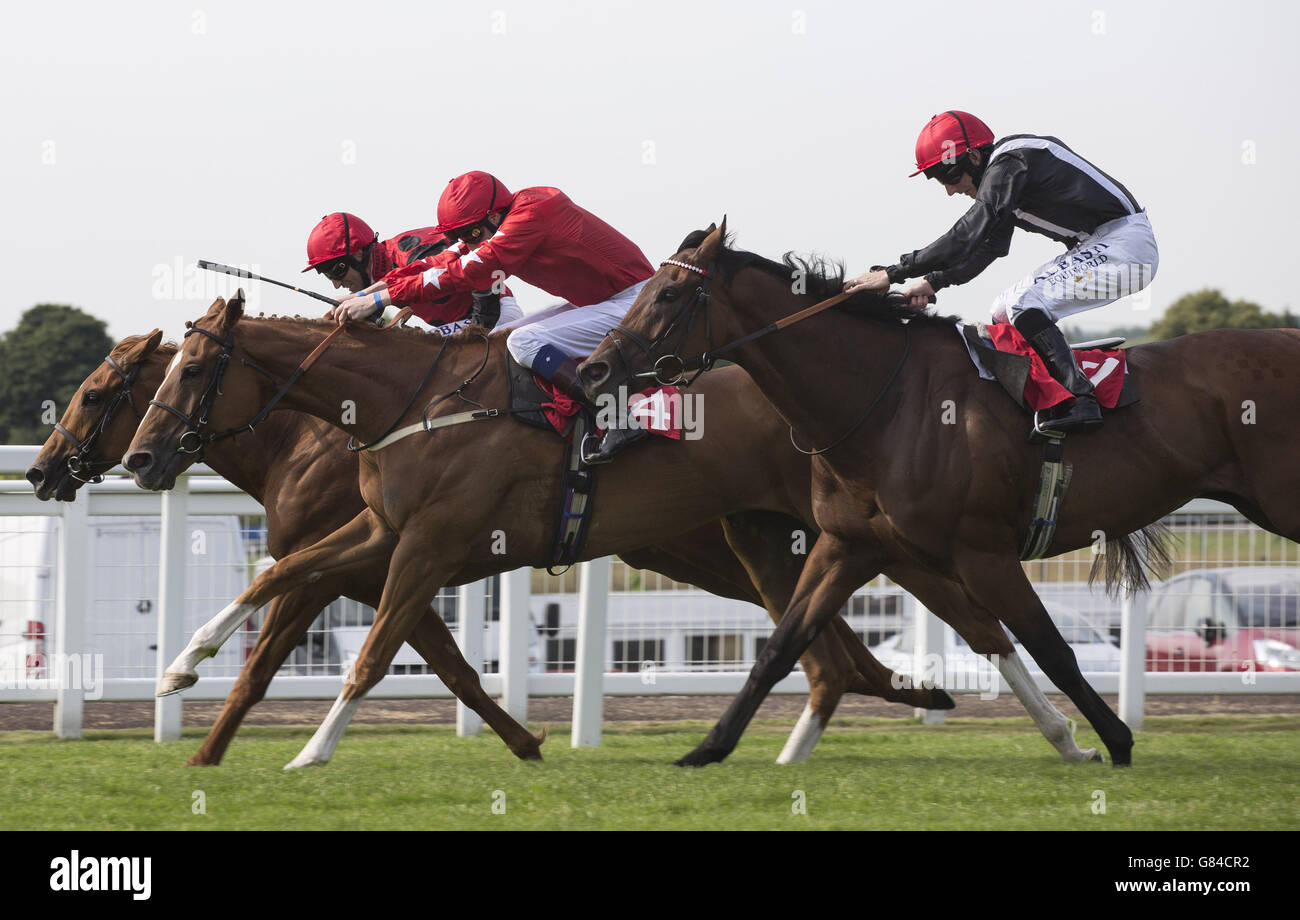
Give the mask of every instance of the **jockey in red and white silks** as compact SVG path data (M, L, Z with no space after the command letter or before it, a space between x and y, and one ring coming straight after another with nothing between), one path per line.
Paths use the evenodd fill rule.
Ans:
M513 194L492 175L475 171L451 180L439 200L437 230L455 241L446 251L398 269L360 296L343 302L331 315L336 318L365 316L383 302L413 307L417 311L428 300L463 291L499 287L512 275L567 302L515 323L506 345L515 359L572 397L586 401L577 373L577 360L591 353L615 324L619 323L654 270L638 246L608 224L582 208L556 187L532 187Z
M312 230L307 243L308 264L304 272L314 269L331 281L335 289L344 288L352 292L361 291L396 269L444 251L448 245L444 236L431 227L411 230L389 240L380 240L377 233L355 214L336 212L324 217ZM507 288L502 294L460 291L437 300L424 303L417 315L443 335L449 335L475 322L489 329L522 318L523 313ZM385 308L376 305L371 311L376 318Z

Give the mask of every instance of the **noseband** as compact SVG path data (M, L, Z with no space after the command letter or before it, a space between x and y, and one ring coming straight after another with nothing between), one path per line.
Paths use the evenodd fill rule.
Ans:
M699 274L701 279L691 296L665 330L651 342L638 333L620 324L613 326L607 335L612 341L624 365L626 376L630 378L651 378L661 385L676 385L688 388L701 373L711 368L719 353L742 343L736 342L717 352L713 350L709 286L713 276L711 265L709 270L678 260L668 259L660 263L660 267L671 265ZM697 358L685 360L679 354L691 331L702 308L705 319L707 350ZM654 368L649 372L634 373L620 336L624 337L639 349ZM673 349L654 357L676 331L679 335ZM688 379L684 379L688 370L695 371Z
M67 459L66 463L69 475L75 480L82 483L101 483L104 479L103 473L117 464L117 460L95 460L90 455L96 442L109 425L121 404L126 401L140 421L143 417L134 403L131 389L139 370L138 363L127 373L110 354L103 360L123 379L121 390L108 404L99 422L84 442L79 439L60 423L55 421L54 428L77 449L77 453ZM96 465L104 467L99 471L93 472Z
M202 430L208 425L208 417L217 396L223 395L222 382L235 346L233 336L223 338L207 330L192 325L184 334L185 338L194 333L199 333L218 343L222 349L217 359L217 367L193 414L187 415L176 408L157 399L150 400L150 406L156 406L172 414L186 424L187 430L179 439L176 449L179 454L193 454L202 451L209 443L245 432L253 432L256 425L261 423L302 374L306 372L333 339L344 330L344 326L340 325L331 331L285 382L265 406L246 424L215 433L204 434ZM241 357L240 363L265 376L274 384L278 384L277 377L253 362Z
M660 385L690 386L700 374L711 368L720 356L753 340L799 322L847 300L853 293L845 291L777 320L758 330L715 348L712 340L709 285L713 277L714 264L707 270L680 260L668 259L660 263L660 268L670 265L698 273L702 279L688 302L681 308L663 333L651 341L622 325L615 325L607 335L613 342L623 364L625 379L651 378ZM829 445L819 449L804 449L795 442L793 426L790 430L791 444L801 453L810 456L823 454L842 443L861 426L897 380L910 350L910 327L904 324L904 344L898 362L884 386L851 427ZM704 310L707 348L698 358L685 360L678 353L688 337L700 308ZM639 348L654 369L636 374L619 337L615 332L624 336ZM672 351L655 356L656 352L670 339L676 329L681 332ZM696 371L687 379L683 379L690 368Z

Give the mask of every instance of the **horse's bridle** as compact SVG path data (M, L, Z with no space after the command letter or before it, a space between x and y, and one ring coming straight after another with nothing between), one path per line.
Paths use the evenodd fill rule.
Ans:
M110 354L103 361L123 379L121 390L108 404L99 422L85 441L79 439L59 422L55 422L54 429L76 448L77 452L66 460L69 476L81 483L101 483L104 479L104 473L117 464L118 460L95 460L89 456L98 439L110 424L117 410L125 399L140 421L144 417L134 403L131 389L139 370L139 364L134 365L129 372L124 370ZM103 469L98 472L93 472L95 465L102 465Z
M677 259L667 259L660 263L660 268L671 265L697 273L703 278L691 298L678 312L664 332L651 341L622 325L615 325L607 334L613 342L623 364L626 379L651 378L661 386L674 385L684 388L690 386L704 371L709 370L720 356L753 340L791 325L842 302L852 296L850 292L842 292L809 307L775 321L762 328L716 348L712 341L709 284L713 277L714 262L707 270ZM884 386L853 425L838 438L824 448L807 450L795 443L793 426L790 430L791 444L801 453L811 456L823 454L843 442L856 431L881 401L898 377L910 351L910 328L904 325L904 345L898 362ZM701 305L705 314L707 349L697 358L685 360L678 353L689 335ZM635 373L616 331L625 336L642 351L652 366L652 371ZM655 358L655 353L680 326L681 334L673 351ZM694 368L696 373L684 380L687 371Z
M688 388L701 373L711 368L718 355L747 341L750 336L717 350L713 349L709 286L713 276L713 265L707 270L683 261L668 259L660 263L660 267L671 265L699 274L702 278L690 297L664 331L652 341L620 324L615 324L607 334L612 341L622 361L627 378L651 378L661 385L675 385ZM697 358L689 360L682 359L679 353L691 331L701 308L704 310L707 350ZM649 372L634 373L620 336L624 336L642 352L654 368ZM656 353L679 328L680 334L672 351L655 357ZM687 371L694 368L696 372L688 379L684 379Z
M207 444L245 432L253 432L256 425L261 423L298 379L315 361L328 345L345 327L341 324L331 331L285 382L279 385L279 389L247 424L205 435L202 431L208 424L208 416L217 396L223 395L222 382L235 346L233 335L224 338L197 326L191 326L183 336L187 338L194 333L202 334L220 345L222 350L217 359L217 367L193 414L187 415L176 408L155 398L150 400L150 404L169 412L186 424L187 429L178 441L176 449L179 454L193 454L202 451ZM240 363L265 376L274 384L279 383L275 376L254 362L241 357Z

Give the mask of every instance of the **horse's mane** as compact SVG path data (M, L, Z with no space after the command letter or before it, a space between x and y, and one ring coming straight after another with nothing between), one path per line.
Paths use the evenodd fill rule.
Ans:
M434 341L444 340L453 345L469 341L481 342L484 334L491 338L501 335L508 335L508 331L501 330L491 331L472 325L449 336L444 336L435 329L423 329L411 326L386 326L382 328L366 322L349 323L348 332L352 335L359 334L363 337L374 335L393 335L418 336L425 340ZM259 315L255 316L246 315L240 319L244 321L272 321L292 323L317 328L324 333L332 330L336 325L333 320L300 316Z
M834 296L842 291L845 278L844 263L815 253L804 256L795 255L793 251L787 251L780 263L753 253L732 248L734 234L728 232L718 256L716 270L728 281L737 273L746 269L756 269L789 284L798 272L806 293L820 300ZM939 315L928 310L923 312L914 310L894 298L880 294L861 292L833 308L857 317L891 323L913 322L950 324L959 321L960 317ZM708 230L696 230L687 236L679 248L679 255L697 249L709 234Z

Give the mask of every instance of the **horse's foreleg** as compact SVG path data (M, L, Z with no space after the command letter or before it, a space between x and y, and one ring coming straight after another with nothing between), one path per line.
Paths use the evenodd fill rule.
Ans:
M262 699L275 674L323 608L339 595L338 585L332 579L329 584L303 586L289 591L273 600L255 646L244 665L218 717L201 746L186 763L190 766L201 766L218 764L248 710Z
M1034 681L1019 656L1013 650L1006 654L988 656L997 664L1000 672L1045 737L1067 762L1078 762L1103 760L1096 748L1080 749L1074 739L1075 724L1053 706Z
M522 759L539 759L539 739L530 733L483 691L478 673L464 658L444 621L432 610L427 615L418 619L406 641L433 667L438 676L459 700L479 715L502 739L513 753Z
M318 580L323 577L344 575L383 561L397 537L367 509L340 529L307 548L286 556L257 578L240 596L194 634L185 648L168 667L158 684L157 695L161 697L180 691L198 681L196 668L199 662L213 655L237 628L273 598L301 584Z
M460 568L461 558L450 559L439 547L430 545L427 536L435 531L430 515L416 515L409 520L393 554L377 615L342 691L323 723L304 748L284 769L327 764L365 694L386 674L394 656L419 619L429 614L429 606L444 582ZM444 526L445 532L462 533L466 530Z
M791 604L760 654L743 688L700 746L678 761L678 765L701 765L722 760L733 750L745 728L774 684L790 672L794 664L835 616L854 590L877 575L885 561L874 547L867 544L850 544L824 532L814 546L797 584Z

